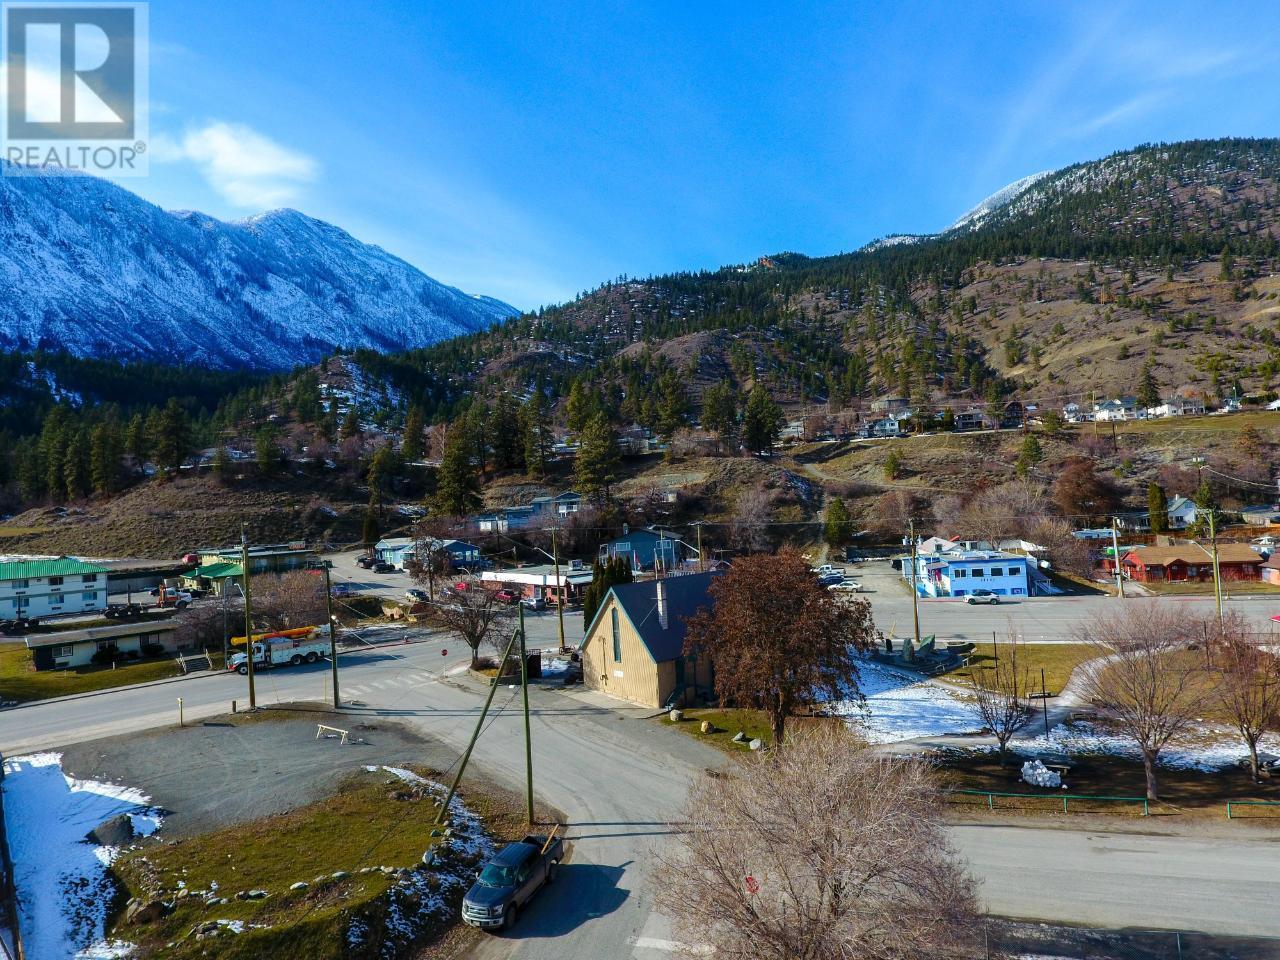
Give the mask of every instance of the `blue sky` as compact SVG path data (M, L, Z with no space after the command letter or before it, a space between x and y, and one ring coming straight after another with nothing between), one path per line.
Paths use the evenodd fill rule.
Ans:
M612 277L715 267L786 249L817 255L853 249L885 233L937 231L991 192L1022 176L1154 140L1280 134L1280 4L954 3L754 3L586 4L348 3L153 0L151 7L151 177L122 183L167 208L196 208L227 219L287 205L332 222L406 259L440 280L526 308L567 299Z

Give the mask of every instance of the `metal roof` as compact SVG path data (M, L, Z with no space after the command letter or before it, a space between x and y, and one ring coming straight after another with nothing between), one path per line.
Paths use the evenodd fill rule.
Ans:
M0 563L0 581L19 579L40 579L57 576L92 574L103 574L107 572L105 568L72 558L49 559L16 561Z
M138 636L173 632L177 626L169 617L139 622L86 628L55 633L28 635L25 639L28 649L47 646L90 641L113 640Z

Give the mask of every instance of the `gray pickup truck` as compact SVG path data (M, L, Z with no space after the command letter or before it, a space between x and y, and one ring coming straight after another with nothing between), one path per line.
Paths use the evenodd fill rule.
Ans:
M515 923L518 914L541 887L554 881L564 852L562 839L530 834L518 842L510 843L485 864L462 900L462 919L469 925L489 930L508 929Z

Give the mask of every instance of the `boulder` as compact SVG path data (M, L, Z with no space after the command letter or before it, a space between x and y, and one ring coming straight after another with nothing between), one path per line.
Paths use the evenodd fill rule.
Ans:
M743 743L747 742L747 738L745 734L741 730L732 737L732 741L736 743Z
M309 888L309 884L300 880L290 885L289 889L292 891L302 891Z
M715 732L715 726L709 721L703 720L700 726L700 729L703 734L710 734Z
M673 722L677 723L683 721L684 718L682 710L678 709L672 709L669 714L669 719Z
M87 840L99 845L118 847L132 842L136 835L131 817L127 814L121 814L102 822L87 834Z
M764 745L761 739L756 738L751 740L748 745L750 750L757 751L762 749Z
M247 897L251 900L260 900L268 897L268 891L260 889L249 890Z
M143 901L135 899L130 901L126 909L125 920L127 924L136 925L151 923L160 920L167 911L165 903L159 900Z
M350 874L346 871L336 871L330 875L332 880L341 880L346 879Z

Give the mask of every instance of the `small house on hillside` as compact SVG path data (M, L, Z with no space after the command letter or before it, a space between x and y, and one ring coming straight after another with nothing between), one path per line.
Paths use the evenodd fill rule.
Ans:
M623 536L602 544L597 557L602 563L617 557L624 557L629 561L633 570L652 570L659 566L665 570L673 570L690 555L696 555L697 550L671 534L660 530L645 529L628 531Z
M481 552L478 546L456 539L446 539L430 538L431 550L448 557L449 565L452 569L473 568L481 564ZM374 548L375 555L380 561L388 563L402 570L416 559L418 539L407 537L385 538L377 543Z
M1173 529L1186 529L1196 523L1197 509L1195 502L1189 498L1182 496L1176 496L1168 502L1167 514L1169 526Z
M708 591L718 573L702 573L612 586L585 632L581 648L584 684L589 688L654 709L691 704L714 687L714 676L710 658L704 654L694 657L685 655L686 620L713 603Z

